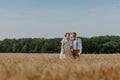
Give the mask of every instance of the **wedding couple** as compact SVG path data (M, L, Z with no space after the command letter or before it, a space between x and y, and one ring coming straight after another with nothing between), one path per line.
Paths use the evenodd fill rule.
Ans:
M82 51L82 42L80 38L77 38L77 33L75 32L72 33L68 32L66 34L65 32L65 37L63 38L61 42L61 46L60 59L62 60L66 58L76 58L74 59L79 58L80 58L80 55Z

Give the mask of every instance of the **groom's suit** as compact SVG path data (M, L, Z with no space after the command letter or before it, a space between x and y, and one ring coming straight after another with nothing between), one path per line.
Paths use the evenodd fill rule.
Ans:
M75 58L80 56L80 54L82 51L82 43L81 39L77 38L75 38L72 42L73 54L73 55Z

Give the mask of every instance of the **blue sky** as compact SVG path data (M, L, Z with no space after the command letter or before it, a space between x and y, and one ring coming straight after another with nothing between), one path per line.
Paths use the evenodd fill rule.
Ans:
M97 36L104 35L119 35L120 37L120 0L0 0L0 39L11 38L31 38L39 38L43 37L48 38L63 37L65 33L66 32L70 31L71 32L77 32L78 36L87 37Z

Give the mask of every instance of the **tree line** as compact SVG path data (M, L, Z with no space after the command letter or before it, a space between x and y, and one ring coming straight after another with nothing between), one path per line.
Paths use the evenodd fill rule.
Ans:
M61 47L61 43L60 43L62 39L63 38L44 39L46 38L22 38L18 39L5 39L0 41L0 53L60 53ZM120 36L99 36L95 37L88 38L82 37L80 37L82 41L83 48L82 52L87 54L90 53L99 53L97 54L102 53L120 53Z

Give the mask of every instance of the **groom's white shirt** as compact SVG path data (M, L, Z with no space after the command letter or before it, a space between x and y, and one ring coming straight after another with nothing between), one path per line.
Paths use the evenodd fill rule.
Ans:
M77 38L76 37L73 41L72 47L73 45L73 50L80 50L79 55L82 51L82 43L81 39Z

